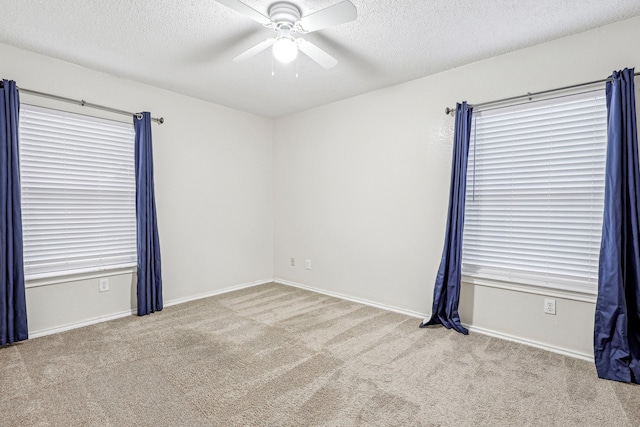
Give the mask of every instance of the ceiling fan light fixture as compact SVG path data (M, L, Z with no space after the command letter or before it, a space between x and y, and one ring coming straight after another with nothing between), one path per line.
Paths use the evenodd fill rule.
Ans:
M301 38L294 38L295 34L305 34L333 26L353 21L357 18L357 11L354 5L348 0L342 0L338 3L302 17L299 7L289 1L277 1L269 7L269 17L266 16L247 5L241 0L218 0L216 1L246 16L267 28L274 30L276 35L252 47L233 59L235 61L243 61L253 57L272 46L273 57L284 64L294 61L298 55L298 50L325 69L330 69L336 66L338 61L323 50L312 43Z
M276 40L273 46L273 54L275 58L279 61L283 63L287 63L291 62L296 59L298 52L298 48L296 42L292 38L286 37L281 37Z

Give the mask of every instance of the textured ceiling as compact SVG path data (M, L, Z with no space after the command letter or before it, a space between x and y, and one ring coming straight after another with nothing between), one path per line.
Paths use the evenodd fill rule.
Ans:
M238 63L231 60L241 52L273 35L272 31L212 0L0 0L0 42L198 98L267 117L278 117L424 76L504 53L640 15L640 0L453 0L351 0L358 10L358 20L304 36L340 61L334 69L325 70L301 54L297 62L286 65L272 62L270 49L247 61ZM301 8L303 16L334 4L341 0L291 0ZM246 4L266 15L269 5L276 1L244 0Z

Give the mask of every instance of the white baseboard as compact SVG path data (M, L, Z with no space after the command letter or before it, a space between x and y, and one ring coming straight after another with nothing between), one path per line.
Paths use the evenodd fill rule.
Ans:
M464 324L471 332L485 335L534 347L560 354L588 361L593 362L593 355L540 342L516 336L485 328ZM332 292L293 282L277 278L272 281L285 285L308 290L314 292L378 308L422 319L430 317L430 315L387 305L338 293Z
M99 316L51 328L44 329L33 332L29 331L29 339L32 339L53 334L112 320L137 314L137 309L131 309L103 316ZM191 301L209 297L259 285L271 283L274 279L267 279L233 286L204 293L192 296L175 299L164 302L163 307L167 307Z
M471 325L464 324L469 330L471 332L477 333L505 340L519 343L567 356L577 358L591 362L595 361L593 355L561 347L543 343L537 341L515 336L484 328Z
M281 279L274 277L273 281L280 284L303 289L322 294L366 305L371 306L385 310L394 312L422 319L427 316L426 314L387 305L364 299L358 298L339 293L327 291L317 288Z
M191 301L197 300L231 292L255 286L257 286L273 282L273 279L264 279L266 280L255 281L229 287L208 292L191 296L175 299L164 303L164 307L167 307Z
M91 318L56 327L41 330L33 332L29 331L29 339L31 339L63 332L74 329L94 324L108 321L136 314L136 310L126 310L108 315Z

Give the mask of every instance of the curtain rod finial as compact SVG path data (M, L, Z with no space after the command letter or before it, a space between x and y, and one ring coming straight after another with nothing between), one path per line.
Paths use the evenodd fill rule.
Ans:
M446 107L445 110L445 114L448 115L454 116L455 114L455 109L452 109L448 107Z

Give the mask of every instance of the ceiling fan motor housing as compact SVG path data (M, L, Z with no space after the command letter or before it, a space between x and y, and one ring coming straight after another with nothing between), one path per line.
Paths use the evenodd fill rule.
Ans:
M272 5L269 10L269 17L272 22L276 24L277 29L294 30L296 22L300 20L301 16L300 11L295 5L287 2L279 2Z

